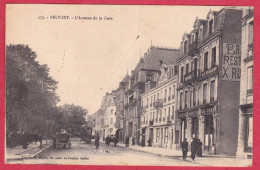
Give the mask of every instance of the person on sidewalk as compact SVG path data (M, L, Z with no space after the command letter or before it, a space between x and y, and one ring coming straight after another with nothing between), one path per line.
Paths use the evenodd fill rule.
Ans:
M117 139L115 135L113 137L114 147L115 147L117 143Z
M147 142L148 142L148 147L152 147L152 139L150 137Z
M106 146L110 145L109 144L109 137L108 135L105 139Z
M145 138L146 137L142 136L141 146L144 147L145 145Z
M198 157L202 157L202 141L201 143L200 139L198 139L197 144L197 155Z
M135 143L135 137L132 137L132 144L134 147Z
M23 132L22 137L22 143L23 149L27 149L28 143L28 136L26 132Z
M191 144L191 156L192 160L196 160L195 159L197 148L197 140L194 138L193 137Z
M127 136L125 142L125 146L128 147L129 147L129 136Z
M186 160L188 148L188 143L186 138L185 137L184 142L183 140L181 147L182 145L183 159L184 160Z
M100 138L98 133L97 132L95 139L95 144L97 150L99 146L99 142Z

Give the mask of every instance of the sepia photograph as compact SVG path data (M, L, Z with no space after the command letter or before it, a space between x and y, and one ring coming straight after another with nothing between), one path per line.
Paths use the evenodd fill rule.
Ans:
M203 6L181 5L110 5L64 4L6 4L5 37L5 140L4 159L6 164L92 165L151 166L251 167L253 158L253 84L254 6Z

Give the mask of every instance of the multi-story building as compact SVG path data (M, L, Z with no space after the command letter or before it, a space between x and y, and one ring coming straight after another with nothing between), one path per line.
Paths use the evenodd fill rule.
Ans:
M101 106L101 110L102 110L104 114L104 118L103 131L103 137L105 137L109 135L115 135L116 133L115 121L116 119L116 105L115 103L116 93L117 92L113 91L110 93L106 93L106 94L103 98L102 104Z
M125 126L124 115L124 105L125 91L127 84L129 80L129 75L127 74L122 80L119 84L119 86L117 90L116 91L116 100L115 98L116 106L116 119L115 126L117 129L116 136L118 140L119 138L119 142L124 142L125 140L124 136L124 132L123 130Z
M140 141L140 112L141 100L141 96L145 91L145 86L146 82L150 81L150 88L153 88L155 85L155 75L160 72L160 68L159 61L164 61L165 63L169 63L174 62L173 58L179 54L179 50L163 48L151 46L148 50L140 60L131 74L128 83L125 93L125 117L126 121L125 136L133 137L134 135L138 144Z
M238 123L239 101L241 55L240 51L241 37L241 24L242 10L234 8L224 8L218 11L209 11L205 20L197 18L194 23L192 32L183 34L182 42L180 46L180 55L178 59L178 87L177 91L178 95L177 120L176 130L178 134L176 138L180 146L185 137L190 144L192 138L199 138L203 144L203 151L217 154L232 155L236 154L237 145Z
M94 126L94 130L92 130L96 133L98 133L101 139L104 139L103 129L104 121L104 113L100 108L95 114L94 112L95 118Z
M237 156L242 157L252 158L253 138L253 39L254 15L254 11L253 7L243 10L242 21L242 31L241 54L241 72L240 95L240 99L239 122L239 130L238 141Z
M141 95L141 110L140 108L141 116L141 124L142 134L144 138L146 147L148 144L148 139L152 140L152 146L173 149L177 148L176 147L174 139L175 139L175 114L176 102L175 97L176 99L177 77L177 65L168 65L165 63L161 65L160 73L155 73L156 81L156 85L153 89L150 81L147 81L145 88L145 93ZM172 61L176 61L177 56L172 56Z

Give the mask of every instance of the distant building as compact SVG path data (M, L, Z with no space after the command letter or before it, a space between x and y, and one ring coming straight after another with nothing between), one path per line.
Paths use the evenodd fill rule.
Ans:
M103 117L104 119L104 123L102 129L103 133L102 133L104 138L105 137L109 135L115 135L117 130L115 126L116 114L116 105L115 103L116 93L117 92L113 91L110 93L105 93L107 94L103 97L102 106L101 104L101 109L104 113Z
M240 95L240 99L239 122L239 128L238 141L237 156L239 157L252 158L253 140L253 49L254 45L253 43L254 15L254 11L253 7L243 10L242 23L242 31L241 54L241 72Z
M160 73L160 61L171 64L174 60L173 59L174 57L179 55L179 50L151 46L138 63L135 68L131 73L125 93L125 119L126 123L125 130L125 136L134 137L136 138L137 143L139 143L141 138L140 139L141 131L141 114L140 110L141 106L141 94L145 93L146 83L150 81L149 88L153 88L156 84L155 83L155 75Z
M152 146L156 147L172 149L176 149L175 140L175 112L176 104L177 72L177 66L175 62L175 64L167 65L167 63L161 63L160 69L160 73L155 73L155 81L156 85L151 89L151 80L146 83L145 93L141 95L141 110L140 108L141 116L141 133L144 138L145 142L145 146L148 146L148 139L152 140ZM172 56L172 61L176 60L177 56Z
M95 114L94 112L95 117L94 126L94 130L92 130L96 133L98 133L101 139L104 137L103 131L104 119L104 113L100 108Z
M207 15L206 20L197 18L194 23L192 32L183 34L182 41L180 47L180 55L178 61L179 72L178 79L178 87L177 91L178 95L177 122L176 129L179 134L176 140L180 146L185 137L190 144L192 138L196 138L200 139L203 145L203 152L206 152L227 155L235 155L237 147L239 100L241 57L240 49L241 41L241 24L242 10L231 8L224 8L218 11L209 11Z
M117 129L116 136L119 140L120 142L124 142L125 140L125 136L124 132L125 124L124 107L125 91L126 87L130 77L129 77L128 73L122 80L119 84L119 86L117 90L116 91L116 96L115 100L116 104L116 119L115 126Z

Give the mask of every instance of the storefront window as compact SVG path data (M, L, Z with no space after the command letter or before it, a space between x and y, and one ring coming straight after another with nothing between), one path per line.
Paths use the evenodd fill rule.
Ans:
M245 138L246 136L245 143L246 151L252 151L253 143L253 117L251 116L249 117L247 117L246 120L246 134Z
M168 127L166 127L165 130L165 134L164 143L168 143Z
M203 104L207 103L206 102L207 96L207 84L203 84Z
M215 87L215 80L213 80L212 82L211 80L210 87L210 102L212 102L216 99L214 99Z
M205 139L204 143L205 149L209 151L214 143L214 135L213 137L214 131L213 116L211 115L207 115L205 116L204 137L204 141Z
M253 93L253 66L251 66L247 68L247 94L250 95Z
M156 130L156 143L158 143L159 142L160 132L158 127Z
M191 132L191 137L196 138L198 138L199 126L198 119L199 118L196 117L192 118L192 125L191 129L192 128L191 130L192 134Z

